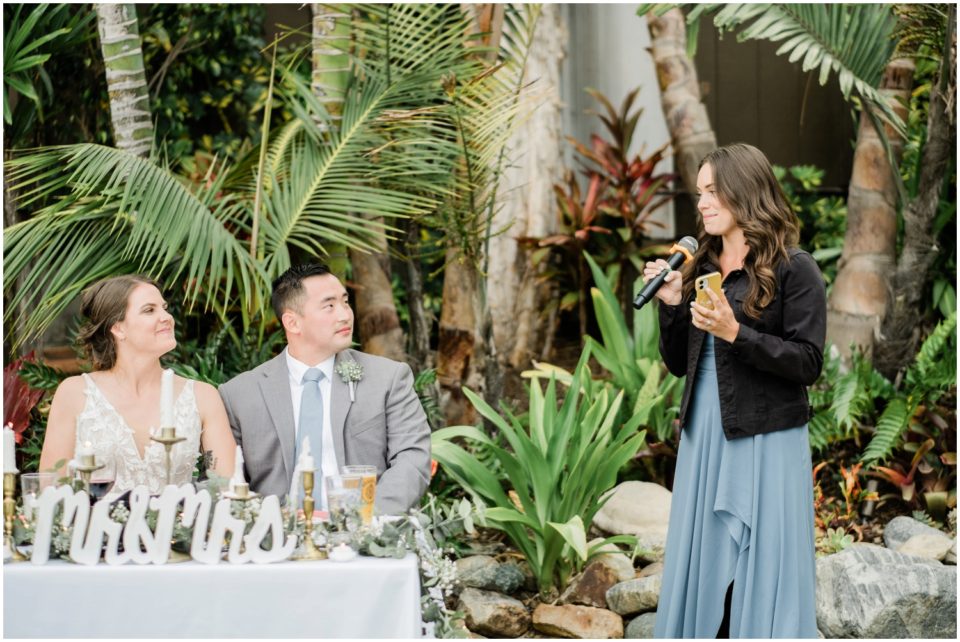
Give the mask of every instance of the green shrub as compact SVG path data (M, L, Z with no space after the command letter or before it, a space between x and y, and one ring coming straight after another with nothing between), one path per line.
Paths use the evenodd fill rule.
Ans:
M624 393L614 396L608 386L594 383L587 366L591 349L585 348L559 408L555 376L550 379L543 391L538 380L531 383L528 428L502 404L503 417L468 388L463 391L480 414L491 423L510 446L505 449L475 426L446 427L433 433L433 456L473 498L490 506L483 512L486 525L504 532L525 557L536 576L541 593L549 596L564 588L572 574L579 570L597 546L587 550L586 533L605 500L602 496L616 484L618 471L636 454L644 441L645 431L637 431L639 416L621 424L618 419ZM457 442L458 438L469 440L475 449L497 460L507 479L500 478ZM619 536L606 539L603 543L633 541L632 537Z

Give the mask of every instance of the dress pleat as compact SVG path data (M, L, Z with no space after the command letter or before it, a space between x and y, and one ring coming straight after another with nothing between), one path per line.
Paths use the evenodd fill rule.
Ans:
M733 581L729 633L731 638L817 638L814 596L815 572L811 463L807 425L728 441L722 431L713 337L707 334L699 361L687 425L683 431L677 460L660 598L655 625L655 638L715 638L722 619L727 588Z

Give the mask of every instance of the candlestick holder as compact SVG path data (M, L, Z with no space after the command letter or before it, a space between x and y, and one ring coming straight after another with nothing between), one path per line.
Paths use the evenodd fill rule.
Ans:
M92 473L105 467L105 464L97 464L93 456L83 457L72 463L72 467L75 471L79 472L83 486L84 492L90 493L90 482Z
M13 532L13 528L15 512L15 505L14 494L16 486L16 472L5 472L3 482L3 495L4 531L4 545L6 549L10 551L10 555L9 562L22 562L28 559L18 551L14 543Z
M314 506L315 502L312 495L314 484L314 470L302 470L302 479L304 491L303 509L305 522L304 531L304 550L291 559L308 561L319 560L324 560L328 558L327 551L317 547L313 540L313 520Z
M171 476L171 452L172 448L175 444L186 440L186 438L177 436L175 427L161 427L159 436L153 435L149 438L153 441L163 444L165 450L166 484L169 485L172 483Z
M233 485L233 490L222 493L221 496L237 502L245 503L261 496L260 494L249 490L249 484L245 482L239 483ZM241 535L241 540L240 551L242 554L245 550L245 543L243 540L243 535Z
M242 483L234 484L233 490L222 493L222 497L224 497L234 501L246 502L261 496L260 494L249 490L249 484L245 482Z

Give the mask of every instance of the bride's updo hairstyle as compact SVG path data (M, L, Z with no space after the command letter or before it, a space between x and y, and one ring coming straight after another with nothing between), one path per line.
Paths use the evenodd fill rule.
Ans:
M142 275L124 275L100 280L83 291L81 302L81 313L85 320L77 338L87 357L91 359L96 370L109 370L116 363L116 341L110 330L117 323L124 320L130 292L140 284L148 284L160 288L156 282Z

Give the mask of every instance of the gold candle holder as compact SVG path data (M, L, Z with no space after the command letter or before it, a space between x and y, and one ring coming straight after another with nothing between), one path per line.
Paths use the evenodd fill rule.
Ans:
M319 560L325 560L328 556L326 551L317 547L313 540L313 515L315 502L312 495L314 484L314 470L302 470L302 479L304 492L303 509L305 522L304 535L304 550L291 559L308 561Z
M93 455L83 456L77 461L73 462L73 469L80 473L84 491L89 495L90 489L90 482L92 473L105 467L105 464L97 464Z
M3 489L4 537L4 545L11 553L10 562L21 562L29 559L18 551L14 543L13 534L13 527L15 515L15 503L14 496L16 485L16 480L17 474L14 472L4 472Z
M150 440L163 444L165 449L166 483L168 485L172 484L171 475L171 449L175 444L186 440L186 438L177 436L175 427L171 426L161 428L159 436L151 436Z
M260 494L249 490L249 484L245 482L242 483L234 484L232 491L222 493L222 496L234 501L246 502L256 498L260 497Z

